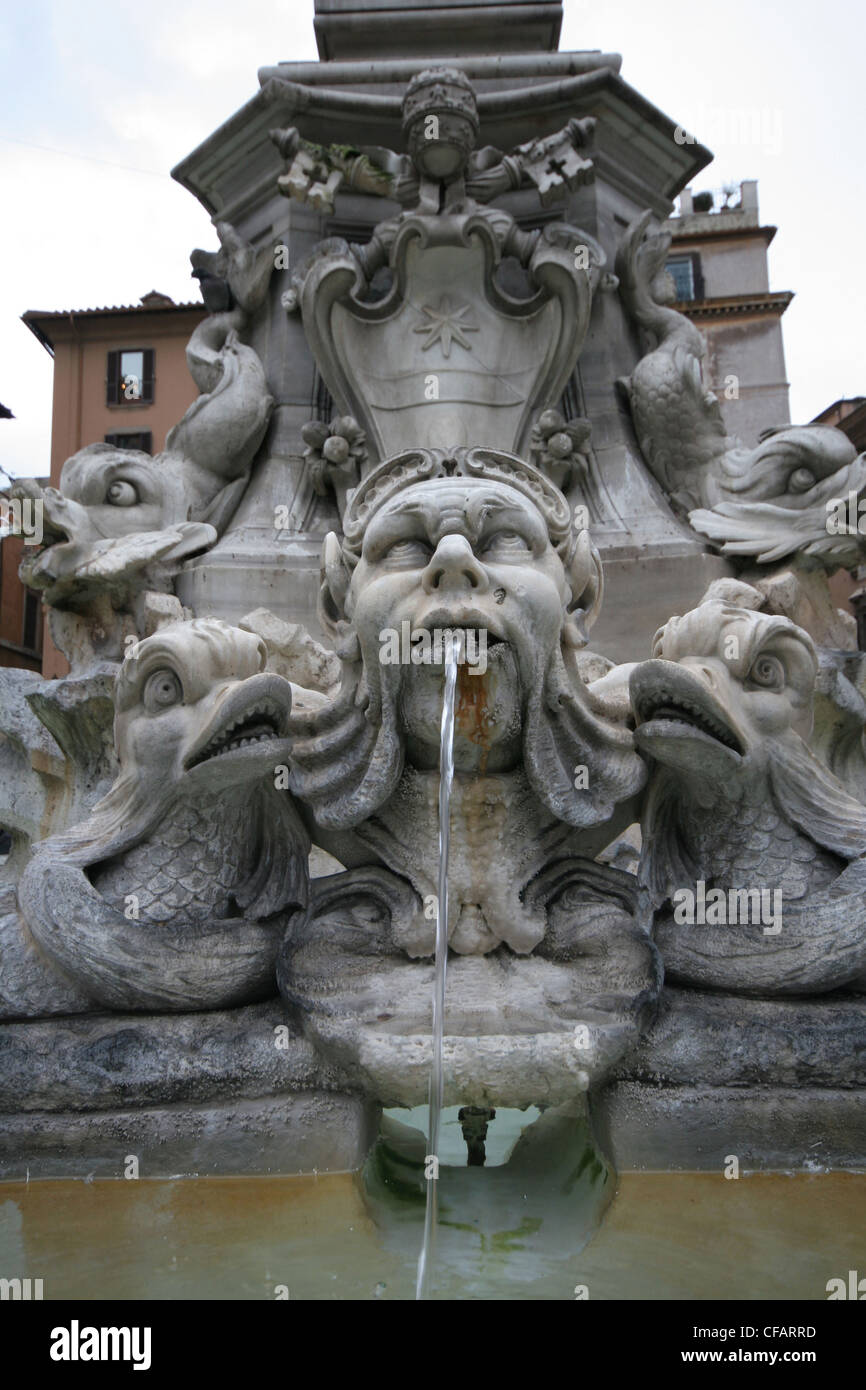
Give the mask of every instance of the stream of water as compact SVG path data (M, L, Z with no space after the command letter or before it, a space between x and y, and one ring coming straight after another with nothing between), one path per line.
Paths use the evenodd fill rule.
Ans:
M424 1300L428 1295L430 1274L435 1248L438 1201L439 1135L444 1096L443 1055L444 1020L448 942L448 875L450 840L450 804L454 767L454 732L457 676L462 644L462 634L447 640L445 655L445 677L440 732L439 857L435 945L435 964L433 998L432 1053L429 1094L428 1139L425 1169L427 1178L424 1232L417 1270L416 1300Z

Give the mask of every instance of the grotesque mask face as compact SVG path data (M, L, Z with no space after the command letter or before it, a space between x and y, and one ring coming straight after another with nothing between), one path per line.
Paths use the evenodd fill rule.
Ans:
M313 802L321 825L354 826L386 802L398 785L405 762L422 771L437 767L447 633L465 639L466 662L458 666L454 763L458 771L481 775L506 773L521 767L534 793L553 815L575 826L597 826L640 787L646 773L629 732L595 711L574 657L602 603L602 565L585 528L576 525L568 502L541 472L513 456L479 448L454 452L415 450L385 461L354 492L344 520L344 541L331 533L323 545L319 616L346 665L340 696L326 716L292 745L297 793ZM574 768L587 769L585 785L576 786ZM330 760L334 767L326 788L322 771Z
M396 496L373 517L365 533L361 558L355 570L347 600L347 615L362 637L369 630L386 626L386 620L407 618L417 626L477 625L488 629L492 641L507 641L521 648L558 637L562 625L564 604L571 596L560 557L551 544L545 522L536 508L519 491L499 482L459 478L417 484Z
M513 743L519 736L524 693L539 683L551 655L561 641L571 591L560 556L551 544L546 523L536 507L515 489L500 482L461 478L416 484L399 494L374 515L365 533L362 552L347 594L346 614L358 636L366 669L400 681L403 728L428 746L435 762L443 670L441 657L428 664L401 664L398 674L388 668L387 634L459 631L474 634L475 651L484 651L486 671L471 675L468 664L461 673L461 695L484 710L484 746Z

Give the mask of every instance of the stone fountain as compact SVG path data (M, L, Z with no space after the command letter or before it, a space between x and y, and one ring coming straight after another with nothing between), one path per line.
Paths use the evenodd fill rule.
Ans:
M444 633L466 636L456 695L444 1051L444 1102L469 1116L537 1106L548 1124L581 1108L617 1167L721 1168L730 1151L749 1167L865 1164L866 671L847 622L830 601L827 572L862 562L863 538L827 528L830 501L866 491L866 460L830 427L784 427L753 444L728 437L716 397L701 384L701 335L669 302L662 221L674 195L710 157L622 80L615 54L532 52L496 59L467 51L262 68L259 93L174 171L213 216L220 250L192 253L211 315L195 330L187 355L201 394L155 458L94 443L65 463L59 489L42 493L46 544L25 564L72 669L60 681L4 671L2 823L14 832L0 923L0 1174L117 1176L130 1149L146 1174L346 1171L366 1162L385 1111L422 1105L429 1085Z

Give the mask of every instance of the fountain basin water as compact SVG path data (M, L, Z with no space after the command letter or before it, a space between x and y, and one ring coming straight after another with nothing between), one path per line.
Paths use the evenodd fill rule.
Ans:
M9 1182L0 1184L0 1265L9 1277L43 1278L45 1299L169 1300L411 1300L414 1296L418 1241L423 1217L423 1195L416 1189L412 1202L385 1194L392 1233L378 1226L358 1174L328 1176L187 1178L182 1180ZM827 1281L862 1266L866 1237L866 1175L847 1173L744 1173L738 1181L726 1181L719 1172L627 1172L617 1175L615 1196L591 1239L550 1264L534 1254L532 1233L519 1226L540 1216L531 1188L511 1232L507 1221L495 1228L486 1255L478 1228L448 1230L462 1256L462 1268L442 1267L436 1298L467 1299L484 1278L487 1299L574 1301L576 1286L585 1287L590 1300L827 1300ZM546 1209L555 1218L568 1197L560 1191ZM493 1172L466 1169L467 1178L485 1182ZM503 1276L490 1288L493 1269Z

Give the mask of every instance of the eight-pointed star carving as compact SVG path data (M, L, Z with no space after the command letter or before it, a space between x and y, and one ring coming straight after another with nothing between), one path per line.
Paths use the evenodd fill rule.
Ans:
M428 316L428 322L416 326L413 332L427 334L426 340L422 345L422 350L426 350L437 342L441 342L443 356L449 357L453 340L471 352L471 343L465 338L466 333L479 331L477 325L467 321L465 317L471 310L468 304L452 307L449 296L442 296L437 307L422 305L422 312Z

